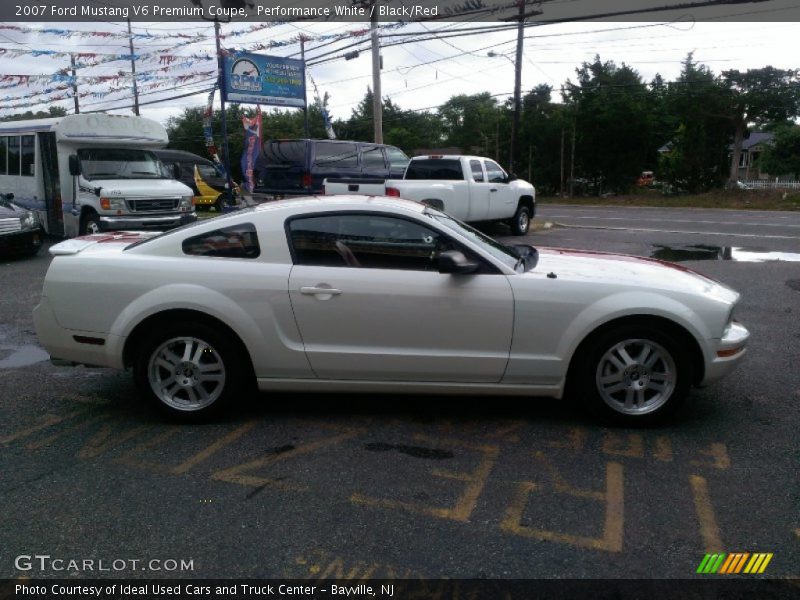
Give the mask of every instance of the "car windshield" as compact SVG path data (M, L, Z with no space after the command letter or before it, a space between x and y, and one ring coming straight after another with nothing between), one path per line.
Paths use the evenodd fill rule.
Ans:
M520 263L520 257L518 252L514 249L504 245L470 226L453 218L442 212L430 207L426 209L424 214L434 219L448 228L466 237L481 247L485 251L511 268L516 270Z
M80 160L82 176L88 181L100 179L142 179L165 178L161 163L153 153L147 150L137 149L111 148L78 149L78 156Z

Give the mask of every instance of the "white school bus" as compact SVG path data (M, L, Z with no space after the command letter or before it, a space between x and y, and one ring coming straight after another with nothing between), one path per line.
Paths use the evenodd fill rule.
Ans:
M167 131L159 123L142 117L99 114L81 114L55 118L0 123L0 193L13 193L15 203L37 212L48 234L65 237L115 230L147 229L164 230L194 221L197 217L192 202L192 189L174 179L151 150L168 145Z

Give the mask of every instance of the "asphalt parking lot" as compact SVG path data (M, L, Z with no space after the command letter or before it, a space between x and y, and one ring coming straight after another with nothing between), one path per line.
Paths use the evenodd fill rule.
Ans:
M129 372L51 366L37 345L30 313L38 299L49 255L0 263L0 577L101 576L375 578L584 578L692 577L706 552L773 553L763 577L797 579L800 574L800 452L797 433L800 415L800 265L791 256L800 252L800 214L578 207L542 205L539 216L565 225L529 235L529 244L593 249L675 259L729 284L744 294L737 316L753 332L750 350L738 372L711 387L694 391L685 409L662 428L639 430L600 427L564 402L530 399L260 394L224 422L194 426L168 424L138 401ZM120 570L67 573L16 564L17 556L39 554L66 559L125 560ZM766 256L770 252L786 253L781 261L749 262Z

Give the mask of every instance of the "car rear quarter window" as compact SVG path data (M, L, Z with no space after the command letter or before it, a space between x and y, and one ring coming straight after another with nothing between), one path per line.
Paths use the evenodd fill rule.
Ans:
M420 160L412 160L409 165L404 178L406 179L425 180L431 179L442 180L464 180L463 173L460 161L455 159L424 159Z
M391 169L405 169L411 159L401 150L392 146L386 146L385 150Z
M231 258L245 258L252 259L260 256L260 247L255 227L252 223L243 223L203 233L185 239L182 243L182 249L184 254L195 256Z
M315 158L314 165L327 168L358 168L358 149L356 144L329 142L317 142L315 146Z
M305 165L306 142L303 140L295 140L281 141L272 140L265 143L264 148L264 158L268 166L271 165L279 165L283 166L292 165Z

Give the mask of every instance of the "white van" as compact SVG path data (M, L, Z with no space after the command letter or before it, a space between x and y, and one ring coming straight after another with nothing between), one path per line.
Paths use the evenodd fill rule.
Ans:
M111 230L168 229L197 220L192 201L193 192L188 186L174 180L151 150L164 147L168 142L167 132L160 123L140 117L99 114L81 114L55 118L0 123L0 193L14 193L15 203L38 212L47 234L66 237Z

